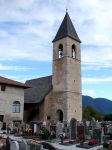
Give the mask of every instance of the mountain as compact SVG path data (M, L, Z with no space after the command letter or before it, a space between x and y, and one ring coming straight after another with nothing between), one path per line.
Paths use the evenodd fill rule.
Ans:
M104 98L93 98L89 96L84 96L83 94L82 99L82 104L84 108L88 106L93 106L91 107L95 108L96 111L104 114L111 113L112 113L112 101Z

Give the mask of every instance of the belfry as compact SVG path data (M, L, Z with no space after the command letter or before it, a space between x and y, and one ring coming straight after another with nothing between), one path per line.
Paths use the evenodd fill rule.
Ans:
M33 120L50 121L59 122L68 121L68 122L73 118L79 121L83 120L82 119L82 103L81 82L81 59L80 44L81 42L76 31L70 18L68 12L66 12L65 16L54 39L53 40L53 53L52 76L49 76L36 79L28 80L27 83L31 85L31 88L25 90L25 111L26 121L30 121L33 116Z

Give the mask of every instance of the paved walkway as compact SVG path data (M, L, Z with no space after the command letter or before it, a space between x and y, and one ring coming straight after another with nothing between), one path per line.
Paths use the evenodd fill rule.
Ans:
M57 148L64 150L86 150L84 148L80 148L76 147L76 145L67 146L61 145L57 143L53 143L51 144ZM97 150L101 148L103 148L102 144L101 146L97 146L93 148L88 149L90 150Z

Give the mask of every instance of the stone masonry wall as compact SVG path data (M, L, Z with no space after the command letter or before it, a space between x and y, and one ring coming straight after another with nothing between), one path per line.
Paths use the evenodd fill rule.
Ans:
M4 115L4 122L8 122L7 123L14 120L23 120L23 116L24 104L24 89L22 88L11 86L6 86L6 90L4 91L0 91L0 115ZM21 108L20 113L13 113L12 110L13 102L15 101L19 101L21 106ZM1 86L0 88L1 90Z

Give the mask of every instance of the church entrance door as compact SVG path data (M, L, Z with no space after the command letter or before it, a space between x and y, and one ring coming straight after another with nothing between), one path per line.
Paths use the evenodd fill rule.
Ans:
M58 121L63 122L63 111L61 110L57 110L57 113Z

